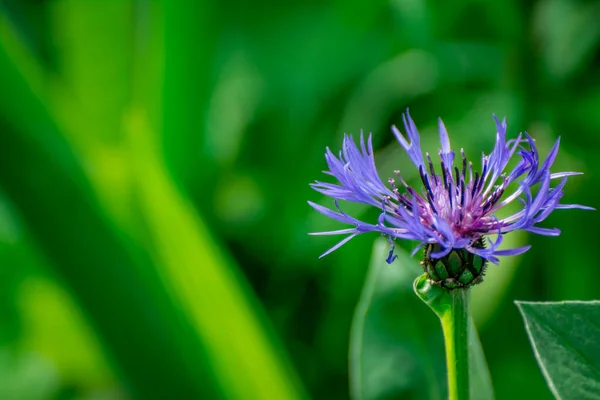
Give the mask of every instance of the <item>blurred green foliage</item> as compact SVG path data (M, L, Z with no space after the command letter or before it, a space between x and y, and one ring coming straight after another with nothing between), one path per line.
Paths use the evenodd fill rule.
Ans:
M317 259L337 238L307 237L307 233L337 226L306 205L306 199L331 204L306 185L323 177L325 145L338 151L343 133L373 132L382 178L410 165L388 130L407 106L420 129L425 150L437 150L436 117L443 117L454 144L473 156L490 149L494 140L491 113L508 117L510 135L529 130L543 152L562 134L556 169L586 172L568 183L566 201L598 207L600 128L600 2L559 0L490 2L481 0L436 2L421 0L301 2L189 1L110 2L5 0L0 6L0 398L31 399L148 398L343 399L348 397L348 349L351 321L365 277L374 236L359 237L324 259ZM512 299L535 300L591 299L600 297L600 273L594 262L596 213L574 211L554 214L546 223L564 230L560 238L513 235L511 241L534 244L532 251L491 268L485 282L473 294L474 311L498 398L550 398ZM343 209L365 218L377 218L377 211L345 204Z

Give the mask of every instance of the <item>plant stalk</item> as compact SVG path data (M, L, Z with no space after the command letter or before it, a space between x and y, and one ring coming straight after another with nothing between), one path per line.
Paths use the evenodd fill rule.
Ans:
M437 314L441 321L445 343L449 396L449 400L468 400L470 392L469 372L469 332L473 329L469 311L469 290L459 289L449 291L433 284L428 280L425 274L416 279L414 285L415 293Z
M441 320L445 343L449 396L450 400L469 400L469 323L470 319L469 308L469 298L470 291L467 289L456 289L449 293L451 297L450 306L441 317Z

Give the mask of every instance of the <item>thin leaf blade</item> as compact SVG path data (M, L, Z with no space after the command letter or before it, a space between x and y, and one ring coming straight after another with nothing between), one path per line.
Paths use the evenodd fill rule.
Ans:
M473 319L471 318L470 322L469 345L470 360L469 364L470 372L470 395L472 399L489 400L493 400L495 399L491 377L485 356Z
M395 251L399 258L391 266L385 262L389 249L388 241L384 239L375 242L365 285L354 316L350 340L350 377L352 398L362 400L406 398L411 399L443 399L445 388L442 333L437 319L413 293L412 282L421 271L417 262L400 250Z

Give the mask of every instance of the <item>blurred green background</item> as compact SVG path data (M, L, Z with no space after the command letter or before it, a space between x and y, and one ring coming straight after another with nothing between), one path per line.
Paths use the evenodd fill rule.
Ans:
M307 232L341 228L306 205L308 199L331 207L332 201L309 189L308 182L323 178L325 146L339 150L343 133L373 132L376 158L383 179L395 169L409 170L409 162L389 131L407 106L421 132L424 150L437 151L437 116L443 117L455 148L464 147L471 159L492 148L495 133L491 113L508 117L510 138L525 129L534 136L544 156L558 135L563 136L554 171L579 170L586 174L569 180L565 201L598 207L600 128L600 1L548 0L520 2L394 0L386 1L159 1L0 1L0 381L0 399L173 399L196 398L263 399L348 399L348 346L352 318L365 278L375 235L362 235L324 259L317 259L338 237L308 237ZM499 399L551 398L536 364L513 300L600 299L600 271L596 263L598 212L557 211L545 224L563 229L559 239L520 234L510 236L512 244L533 243L532 251L491 268L485 283L474 290L474 313ZM405 388L411 384L401 381L379 398L420 398ZM378 211L344 204L344 210L360 218L375 219ZM425 320L432 317L426 307L414 311ZM398 320L393 313L382 315L391 326ZM434 320L429 335L442 335ZM394 340L379 330L379 340Z

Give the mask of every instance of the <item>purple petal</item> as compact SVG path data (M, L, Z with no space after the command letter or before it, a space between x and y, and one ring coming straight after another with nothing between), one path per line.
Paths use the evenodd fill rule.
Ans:
M369 135L368 147L365 143L364 137L361 133L360 142L360 150L350 136L345 135L343 143L343 149L338 158L328 148L325 157L330 170L330 174L337 178L340 184L323 183L318 181L311 185L314 189L328 196L344 200L372 205L378 207L382 198L386 196L393 196L393 194L381 181L376 170L373 155L371 137Z
M508 162L506 144L506 118L503 119L502 123L500 123L497 117L493 115L494 120L496 124L497 133L496 136L496 142L493 150L489 157L489 168L485 175L485 180L492 172L492 176L490 185L492 185L500 175L506 164Z
M411 257L414 257L419 250L428 243L424 242L421 242L413 249L411 253Z
M578 209L594 211L596 210L595 208L581 205L575 204L558 204L555 209Z
M430 255L430 257L437 259L442 258L449 254L452 249L452 247L442 247L444 248L440 251L436 252L432 252Z
M318 257L321 258L331 253L339 248L356 236L356 233L345 238L339 242L331 248L321 255Z
M443 219L439 218L434 215L433 218L433 226L441 236L441 238L438 238L438 243L445 247L453 248L455 243L455 239L454 232L448 223Z
M417 129L407 109L403 117L404 124L410 143L406 140L400 131L394 126L392 126L392 130L397 139L417 168L424 167L423 155L420 146L420 137Z
M310 201L307 203L317 211L326 216L337 221L346 223L351 224L353 219L345 214L339 213L320 205Z
M554 162L558 153L559 148L560 144L560 137L558 137L552 148L549 153L541 167L541 171L545 171L550 169Z
M438 120L440 140L441 145L442 149L441 148L440 156L446 167L448 171L452 171L453 164L455 153L451 149L448 134L444 124L440 117Z
M494 251L493 255L496 256L513 256L522 254L528 251L531 247L531 245L527 245L521 247L509 249L499 250Z
M356 228L349 228L347 229L338 230L334 231L318 232L312 232L308 233L309 235L314 236L338 235L343 234L349 234L356 233Z
M559 173L553 173L550 175L551 179L554 179L564 177L579 175L583 175L583 172L561 172Z
M555 228L548 228L534 227L530 227L525 229L526 230L533 233L545 236L559 236L561 232L559 229Z
M543 178L542 185L537 194L533 203L530 208L528 212L529 215L534 215L542 206L544 202L548 195L548 190L550 186L550 177L549 173L545 173Z

